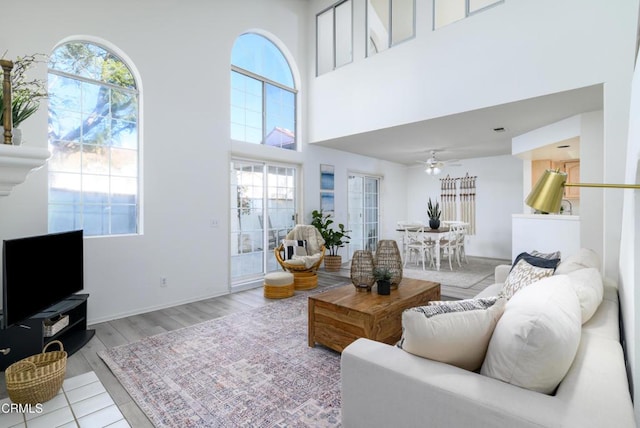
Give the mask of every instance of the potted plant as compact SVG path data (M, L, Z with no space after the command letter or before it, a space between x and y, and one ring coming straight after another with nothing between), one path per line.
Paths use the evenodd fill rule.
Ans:
M441 212L439 208L439 202L436 201L434 205L429 197L427 213L429 220L429 227L432 229L438 229L440 225L440 220Z
M339 271L342 263L342 257L338 253L339 249L349 242L350 237L348 236L343 224L339 223L337 229L330 227L334 222L330 214L325 214L321 211L315 210L312 213L312 220L311 224L317 228L325 241L325 245L327 253L324 258L325 269L328 271Z
M40 100L47 97L46 81L38 79L28 79L26 75L27 71L33 67L39 62L43 62L46 56L42 54L35 54L22 57L18 57L13 63L13 68L11 72L11 112L12 122L13 144L20 145L21 137L21 131L19 127L21 123L33 115L38 109L40 105ZM0 128L2 128L2 134L4 134L4 117L5 113L3 96L3 92L0 90ZM0 68L0 80L4 79L4 73Z
M373 270L373 275L377 282L377 290L378 294L383 295L390 295L392 272L388 268L384 267L378 267Z

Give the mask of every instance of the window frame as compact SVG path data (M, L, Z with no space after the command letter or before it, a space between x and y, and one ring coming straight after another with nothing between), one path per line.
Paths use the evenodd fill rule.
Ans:
M354 30L354 25L353 0L341 0L322 10L316 14L316 32L315 36L316 42L316 77L320 76L352 63L354 62L353 49L354 43L353 38ZM349 3L350 11L350 39L348 44L350 47L350 51L349 60L340 64L337 63L337 47L336 10L345 3ZM332 64L331 68L325 71L320 72L319 50L320 46L318 18L329 11L332 11L332 33L331 56Z
M141 135L141 94L139 78L127 57L116 49L98 41L83 39L66 40L53 48L52 53L68 44L81 44L97 47L119 61L128 71L133 81L133 87L120 86L104 80L99 80L57 69L47 67L47 85L49 85L51 75L75 81L81 85L88 84L128 94L135 98L135 147L120 147L111 143L113 134L109 132L109 143L103 147L127 150L134 152L136 157L135 168L135 176L113 174L112 167L112 159L110 154L106 172L97 174L85 171L81 162L78 172L59 171L49 168L47 189L48 195L47 209L48 225L49 232L56 232L63 231L56 229L52 230L50 220L51 208L64 206L72 208L73 216L80 216L81 229L85 230L85 236L93 238L142 235L142 158ZM108 184L108 188L106 192L108 203L104 205L112 214L114 207L124 207L133 205L135 213L135 230L126 232L114 232L111 215L109 218L108 233L87 234L91 231L86 229L85 216L85 207L94 205L85 201L85 197L82 187L79 191L79 202L51 202L50 197L52 174L70 174L77 175L83 184L85 177L106 177ZM114 203L114 196L112 192L113 178L135 180L136 192L134 196L135 200L133 204ZM84 153L84 147L101 147L90 142L86 142L79 138L77 142L80 152ZM88 113L82 109L77 112L80 116ZM109 111L111 120L112 103L110 99ZM50 135L47 143L51 144Z
M267 145L264 143L267 136L266 121L268 109L267 106L267 85L273 86L293 94L294 98L293 124L294 126L294 143L297 151L298 144L297 133L297 96L298 92L297 89L288 87L265 77L231 64L231 71L232 71L260 82L261 86L262 99L261 122L262 136L261 143L257 144ZM238 142L243 140L234 140ZM283 148L278 146L272 146L281 148ZM253 144L255 143L247 142Z
M470 11L470 2L473 0L458 0L460 1L464 1L465 5L465 15L460 18L442 25L436 27L436 8L437 0L432 1L432 30L434 31L447 26L454 23L475 15L489 9L501 4L505 2L505 0L496 0L492 3L478 9L474 11Z
M370 32L369 13L370 1L367 0L365 8L366 32L366 50L367 58L410 40L415 39L416 35L416 0L412 0L412 35L401 40L395 41L393 39L393 22L394 8L393 6L394 0L386 0L388 3L388 32L387 43L384 49L372 52L370 48L370 38L371 40Z
M267 146L266 141L268 134L267 126L268 108L269 99L267 93L267 84L287 92L293 95L294 104L293 107L293 140L294 148L290 149L280 146L269 146L272 147L294 151L300 151L298 135L298 89L295 87L290 87L264 76L230 63L230 71L259 82L261 86L261 141L257 143L244 139L240 140L231 137L232 140L247 143ZM292 78L292 84L295 85L295 80L292 67L287 58L275 42L268 37L260 33L250 32L237 37L241 37L245 34L251 34L259 36L263 38L274 46L282 56L286 63ZM234 86L230 85L231 93L233 93ZM235 122L230 121L230 127ZM230 104L231 108L234 105Z

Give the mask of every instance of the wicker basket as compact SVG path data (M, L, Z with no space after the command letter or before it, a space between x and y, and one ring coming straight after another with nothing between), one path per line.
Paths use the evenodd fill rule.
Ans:
M46 402L51 399L57 394L61 387L65 376L67 355L61 342L56 340L49 343L43 348L43 352L23 359L9 366L5 372L7 392L12 402L20 404L34 404ZM50 344L56 344L60 347L59 351L46 352Z

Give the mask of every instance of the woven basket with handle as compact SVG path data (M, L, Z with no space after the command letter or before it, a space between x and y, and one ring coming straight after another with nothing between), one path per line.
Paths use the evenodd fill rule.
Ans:
M54 397L61 388L65 376L67 353L60 341L56 340L48 343L43 349L42 353L25 358L9 366L5 372L7 392L12 402L20 404L34 404L46 402ZM57 344L61 350L47 352L48 347L53 344Z

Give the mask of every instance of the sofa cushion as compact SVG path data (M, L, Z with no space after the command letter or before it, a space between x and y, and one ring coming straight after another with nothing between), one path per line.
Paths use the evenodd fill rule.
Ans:
M584 268L595 268L599 270L601 266L600 262L600 258L596 252L590 249L581 248L578 253L572 255L561 261L554 274L567 274L576 270Z
M567 275L571 280L571 284L578 296L581 308L582 318L582 324L586 323L594 314L600 305L603 299L603 295L604 291L602 278L600 272L595 268L584 268L573 271Z
M552 393L570 368L580 342L581 330L581 311L578 298L567 276L552 276L541 280L519 291L507 303L503 314L496 326L488 348L486 357L481 369L482 374L528 389L548 394Z
M509 299L518 291L527 286L545 277L551 276L554 271L554 267L538 267L530 264L524 259L520 259L515 265L509 273L502 288L501 295Z
M471 299L456 301L441 302L405 310L402 315L403 335L397 346L412 354L429 359L446 363L468 370L477 370L482 365L488 344L495 326L503 311L506 299L494 297L485 299Z

